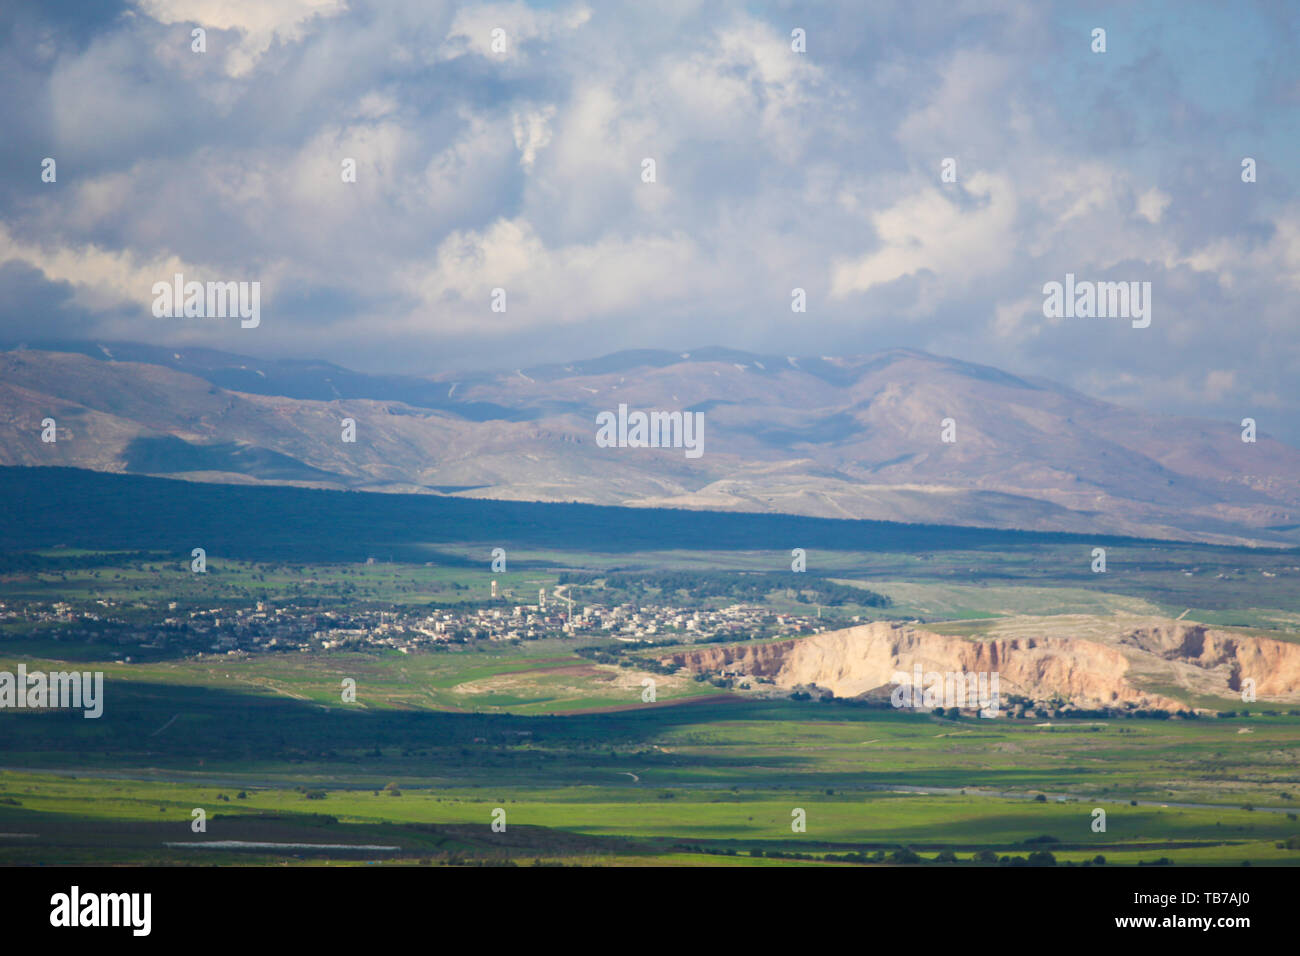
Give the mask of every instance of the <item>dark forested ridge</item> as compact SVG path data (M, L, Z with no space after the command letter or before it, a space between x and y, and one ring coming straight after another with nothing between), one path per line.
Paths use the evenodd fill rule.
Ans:
M11 552L59 546L105 550L179 550L202 546L210 553L251 560L362 560L375 554L407 561L428 561L432 544L476 542L558 550L613 553L646 550L789 550L792 546L827 550L908 552L990 548L1077 542L1092 545L1142 543L1139 539L745 513L626 508L576 504L538 503L276 487L223 485L63 468L0 467L0 495L6 515L0 529L0 550Z
M616 589L643 596L649 588L667 595L684 594L695 600L719 597L753 603L762 602L774 589L787 589L801 602L839 606L851 604L867 607L888 607L892 602L888 597L864 588L841 585L824 579L815 573L777 572L740 573L721 571L691 570L653 572L641 571L590 572L568 571L559 574L559 584L591 585L599 582L607 589Z

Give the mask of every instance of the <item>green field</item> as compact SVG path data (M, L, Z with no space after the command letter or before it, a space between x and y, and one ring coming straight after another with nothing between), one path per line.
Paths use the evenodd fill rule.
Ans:
M531 681L538 696L563 649L495 648L449 655L296 655L259 662L205 661L103 666L112 697L99 721L64 713L7 713L0 790L0 833L37 835L0 837L0 861L123 861L270 860L251 850L187 850L162 844L193 839L397 846L382 858L446 862L460 859L643 863L683 854L714 862L718 853L874 854L908 846L927 857L946 849L967 860L981 848L1012 857L1046 847L1062 862L1104 855L1109 865L1157 861L1205 864L1300 863L1300 852L1275 846L1299 835L1300 778L1294 757L1300 718L1261 716L1193 721L1064 721L1044 726L1004 720L949 719L823 703L708 697L695 703L616 701L594 690L581 702L559 696L546 701L479 700L477 713L446 710L458 686L504 675ZM349 861L357 852L300 850L274 858ZM343 705L335 689L340 673L357 677L359 703ZM187 829L194 806L212 817L202 838ZM807 832L791 832L791 810L807 811ZM496 806L508 813L505 835L489 827ZM1090 829L1096 806L1107 811L1106 833Z
M475 608L486 599L492 545L506 546L511 568L494 579L523 601L575 572L597 577L577 591L580 601L684 603L686 594L636 584L636 572L760 573L773 583L755 602L773 613L815 614L809 595L834 584L837 604L818 608L827 628L876 619L919 620L936 632L978 639L1003 627L1067 628L1120 616L1178 617L1294 642L1300 617L1300 563L1295 552L1109 541L1107 574L1090 573L1087 540L958 530L881 528L868 523L758 522L792 536L768 541L729 515L695 543L680 542L682 515L670 512L647 528L643 512L492 503L428 505L504 514L501 534L464 537L470 512L448 511L446 524L405 521L391 499L340 529L303 521L266 542L248 535L249 515L222 532L214 513L232 501L255 510L269 491L275 508L307 516L323 493L214 488L123 479L131 494L176 494L162 512L198 515L195 533L82 507L76 519L105 525L78 530L66 515L13 528L0 562L0 669L104 671L105 711L97 721L64 710L0 710L0 863L272 863L854 865L991 865L1049 851L1057 864L1295 865L1300 858L1300 716L1292 706L1189 700L1235 717L993 720L896 711L851 701L796 700L764 688L722 687L656 666L665 649L585 637L463 642L405 652L377 646L227 654L149 644L143 636L161 615L251 607L261 600L329 611ZM582 549L566 538L568 516L604 522L602 546ZM94 627L50 616L55 601L105 618ZM809 576L790 586L789 547L807 548ZM189 573L189 545L208 541L208 574ZM201 848L168 845L219 841L306 846ZM394 539L393 553L366 537L372 524ZM719 607L735 599L724 590L690 606ZM206 811L206 832L190 830L193 809ZM843 602L844 585L862 589L863 603ZM641 699L644 679L657 682L654 703ZM341 684L356 681L356 703L342 700ZM1106 811L1106 831L1093 830L1094 809ZM506 811L505 832L492 829L495 809ZM792 811L803 810L807 829L792 830Z

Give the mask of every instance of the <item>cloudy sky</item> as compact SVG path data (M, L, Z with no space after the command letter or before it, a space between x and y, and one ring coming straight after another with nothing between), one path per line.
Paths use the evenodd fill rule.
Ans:
M208 346L251 355L327 359L359 369L411 372L501 367L596 356L623 348L724 346L782 354L848 354L906 345L1056 379L1099 397L1166 412L1259 418L1261 430L1300 437L1300 122L1300 17L1294 4L926 2L817 4L698 2L441 4L433 0L133 0L89 5L65 0L9 1L1 12L0 337L7 343L73 338ZM263 322L153 318L151 286L179 272L196 279L260 281ZM1042 286L1071 272L1081 279L1151 282L1152 325L1135 330L1126 319L1044 318ZM793 288L806 289L807 312L791 312ZM957 183L941 182L941 163L956 159ZM1255 159L1257 182L1242 182L1244 157ZM56 160L56 182L41 181L44 158ZM506 289L506 312L490 310L496 287ZM195 26L206 29L206 52L192 50ZM1096 27L1106 29L1106 53L1092 52ZM655 160L656 182L642 182L643 159ZM356 183L342 182L346 158L356 160ZM806 32L806 53L791 49L794 29Z

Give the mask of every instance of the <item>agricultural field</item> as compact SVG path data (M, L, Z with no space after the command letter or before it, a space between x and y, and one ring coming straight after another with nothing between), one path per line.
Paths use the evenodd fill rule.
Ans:
M1295 757L1300 718L1264 715L1195 721L1060 721L1041 726L1003 720L951 719L818 703L696 693L644 705L631 689L619 700L593 682L575 699L577 677L557 682L554 663L589 666L583 658L554 648L540 655L506 648L418 658L396 655L297 656L254 667L212 662L103 666L116 700L99 721L66 714L9 714L0 779L0 861L190 861L198 850L165 844L203 840L398 847L380 856L405 860L491 860L647 863L672 853L714 862L717 854L799 863L778 854L888 854L908 846L925 858L949 849L968 861L981 849L1012 857L1047 847L1061 863L1105 856L1108 866L1168 859L1175 863L1300 863L1298 779ZM298 849L259 857L253 850L203 850L205 860L348 862L358 851ZM358 704L343 705L335 690L340 673L358 680ZM210 815L202 837L188 829L196 806ZM505 835L489 829L497 806L508 815ZM790 831L793 809L806 810L806 832ZM1105 834L1091 830L1097 807L1108 814Z
M1034 535L976 542L963 530L948 550L935 531L892 530L882 547L863 548L846 532L822 550L806 537L807 571L792 573L788 543L766 548L722 522L710 547L684 547L667 516L658 538L631 524L625 546L588 550L542 543L536 527L507 542L508 569L491 571L492 541L418 529L430 541L341 551L339 529L313 528L292 542L302 557L231 537L207 551L205 572L193 573L188 548L120 527L90 528L78 539L62 527L21 529L26 544L0 553L0 670L103 672L103 716L58 709L0 711L0 864L105 863L656 865L1019 865L1288 865L1300 862L1300 703L1251 703L1191 686L1141 687L1177 696L1185 710L1077 715L1051 708L988 719L955 709L914 712L863 699L793 693L770 680L669 666L671 655L702 648L771 653L843 628L920 626L943 640L1104 640L1119 627L1203 625L1226 640L1298 641L1300 556L1291 551L1110 541L1106 574L1089 571L1089 542ZM389 642L382 628L510 611L540 597L537 632L502 640L453 625ZM574 605L630 609L618 628L571 629ZM244 639L291 618L302 634L280 645ZM746 625L706 635L691 626L745 607ZM241 622L230 645L219 641L231 621Z

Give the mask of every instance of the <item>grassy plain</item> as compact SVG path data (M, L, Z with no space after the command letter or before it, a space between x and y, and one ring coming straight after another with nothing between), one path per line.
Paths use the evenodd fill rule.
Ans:
M398 846L383 858L651 861L671 852L715 857L719 852L868 853L910 845L924 856L948 848L967 858L981 848L1016 856L1042 848L1023 841L1047 835L1060 862L1104 855L1110 865L1167 858L1177 863L1296 863L1300 852L1275 846L1299 835L1296 751L1300 718L1258 714L1230 719L1031 722L942 718L836 704L717 696L642 706L629 689L631 709L608 710L606 691L529 703L471 695L477 711L452 712L438 696L503 674L534 682L565 652L503 647L455 654L368 654L288 655L250 662L103 663L114 702L99 721L65 713L8 713L0 776L0 833L38 835L0 838L0 861L65 860L207 860L223 853L252 863L255 852L183 849L162 844L198 839ZM356 675L361 705L338 702L336 674ZM523 832L523 845L489 829L496 806L508 813L508 834ZM353 859L357 852L296 850L300 860ZM202 838L187 828L195 806L214 816ZM791 811L807 811L807 832L791 832ZM1108 812L1105 834L1090 829L1098 806Z
M1066 537L841 527L833 523L757 521L761 534L728 518L683 544L678 514L647 530L645 513L611 519L614 509L482 505L505 517L494 533L471 537L431 520L399 522L392 500L343 529L310 524L323 493L274 494L274 507L303 517L264 539L217 521L230 502L256 510L264 492L183 487L140 522L125 506L115 525L90 503L77 514L6 529L0 560L0 601L10 608L61 601L86 609L109 601L122 624L113 640L69 636L61 625L14 616L0 621L0 668L102 670L108 702L98 721L67 711L0 711L0 863L520 863L775 865L874 865L909 846L927 862L949 850L967 867L980 850L1015 858L1048 849L1060 865L1105 857L1107 865L1296 865L1300 856L1300 716L1261 708L1229 718L1074 720L958 719L836 702L778 699L657 673L657 701L643 703L636 651L625 668L582 656L591 638L469 644L406 654L386 649L195 656L121 641L174 601L177 613L270 600L330 608L472 606L488 593L491 546L507 546L510 570L495 579L525 602L569 571L739 571L789 574L790 547L807 548L809 575L886 594L893 605L823 607L827 626L881 618L924 621L932 630L972 637L1037 621L1157 615L1239 628L1244 633L1295 641L1300 614L1300 557L1297 553L1111 540L1106 574L1089 571L1091 541ZM601 547L578 547L548 515L575 516L605 536ZM814 611L780 586L763 600L772 610ZM208 545L208 574L189 573L189 546ZM616 604L625 594L581 588L577 599ZM231 498L195 506L193 530L181 501L214 493ZM193 848L204 840L313 846ZM170 483L124 482L143 502ZM396 542L392 551L366 538L372 523ZM340 684L357 681L357 704L342 703ZM195 807L208 815L205 833L190 829ZM505 833L490 827L495 809L506 811ZM796 809L806 812L806 831L791 830ZM1105 832L1093 830L1096 809L1106 812ZM449 513L462 530L476 517Z

